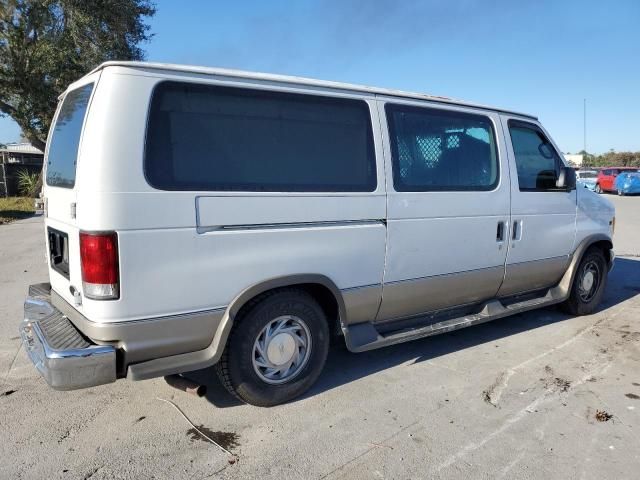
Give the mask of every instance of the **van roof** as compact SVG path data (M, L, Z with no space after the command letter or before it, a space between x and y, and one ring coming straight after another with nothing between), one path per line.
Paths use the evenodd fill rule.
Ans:
M404 98L408 98L469 107L516 115L537 120L536 116L506 109L457 100L451 98L404 91L337 82L313 79L302 77L244 71L240 70L184 65L146 62L130 61L108 61L100 65L89 73L88 75L110 66L158 70L220 76L277 82L342 90Z

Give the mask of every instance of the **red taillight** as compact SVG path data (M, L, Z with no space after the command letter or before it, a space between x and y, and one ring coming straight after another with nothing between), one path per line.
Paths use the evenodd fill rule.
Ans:
M119 295L119 281L117 233L103 233L99 234L85 233L80 233L80 251L83 286L83 291L85 296L92 299L117 299Z

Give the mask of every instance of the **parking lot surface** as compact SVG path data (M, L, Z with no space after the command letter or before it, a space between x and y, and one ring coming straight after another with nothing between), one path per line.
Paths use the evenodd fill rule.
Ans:
M521 478L638 479L640 451L640 197L608 197L617 207L615 246L618 257L600 310L594 315L572 318L554 309L539 310L431 338L355 355L335 346L319 381L304 397L284 406L266 409L240 404L225 392L210 369L189 375L208 384L208 396L199 399L169 387L162 379L134 383L124 380L109 385L73 392L53 392L39 376L20 345L18 330L27 285L47 280L42 219L34 218L0 227L0 478L288 478L292 479L379 478ZM203 439L172 405L158 399L172 400L199 428L238 457L232 465L228 455Z

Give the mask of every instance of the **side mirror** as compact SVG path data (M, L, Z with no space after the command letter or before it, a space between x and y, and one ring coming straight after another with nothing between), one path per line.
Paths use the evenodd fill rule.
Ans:
M554 157L554 152L553 148L549 143L543 142L538 147L538 149L540 153L544 158L549 159L553 159Z
M576 174L574 169L563 165L560 169L558 176L556 180L556 188L561 189L565 189L568 191L574 190L576 187Z

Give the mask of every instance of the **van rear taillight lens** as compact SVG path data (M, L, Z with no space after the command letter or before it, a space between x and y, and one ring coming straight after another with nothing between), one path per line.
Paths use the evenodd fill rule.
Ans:
M83 290L85 296L91 299L102 300L115 299L119 298L119 284L118 253L117 237L116 233L80 233L80 249Z

